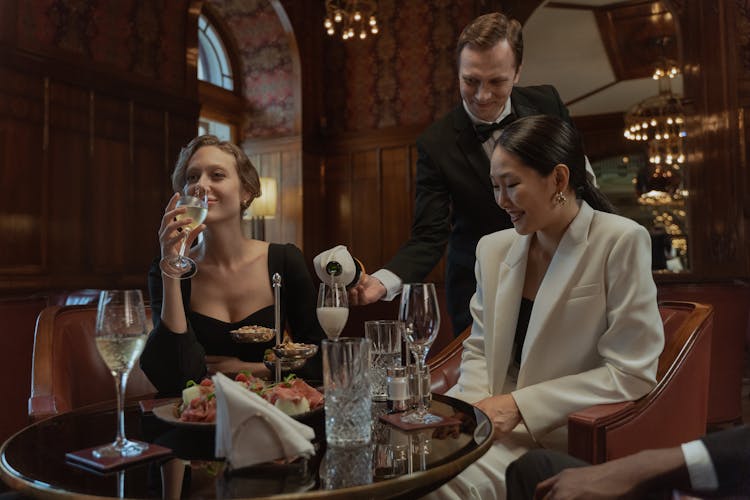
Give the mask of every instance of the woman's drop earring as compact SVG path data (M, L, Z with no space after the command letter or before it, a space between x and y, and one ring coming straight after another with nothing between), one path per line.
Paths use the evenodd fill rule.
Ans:
M562 206L567 202L567 199L565 195L560 191L558 191L554 196L554 201L557 205L561 207Z

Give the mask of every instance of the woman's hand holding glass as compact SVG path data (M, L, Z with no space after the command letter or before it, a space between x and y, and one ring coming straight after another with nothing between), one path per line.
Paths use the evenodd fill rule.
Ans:
M160 267L163 273L169 277L177 279L186 279L194 276L197 271L197 265L194 260L184 254L202 230L201 225L207 216L208 208L208 191L199 185L192 184L185 187L182 195L175 194L170 201L162 221L159 233L162 252Z

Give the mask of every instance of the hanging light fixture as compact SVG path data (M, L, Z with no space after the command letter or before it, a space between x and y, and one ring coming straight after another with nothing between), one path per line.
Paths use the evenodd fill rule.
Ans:
M664 55L664 49L671 41L671 37L662 37L654 40L655 44L661 48L662 55L656 65L652 78L658 82L658 94L635 104L625 115L625 127L624 136L630 140L643 142L647 146L649 167L642 186L646 192L641 194L639 202L648 205L658 205L670 203L681 197L679 192L682 179L680 169L686 160L684 149L684 140L687 135L685 127L685 116L682 97L672 91L671 82L680 72L677 63Z
M326 0L325 4L326 10L326 17L324 21L324 27L328 35L333 36L338 32L343 40L348 40L356 37L360 39L366 39L369 34L373 35L377 34L379 30L375 16L376 10L375 0Z

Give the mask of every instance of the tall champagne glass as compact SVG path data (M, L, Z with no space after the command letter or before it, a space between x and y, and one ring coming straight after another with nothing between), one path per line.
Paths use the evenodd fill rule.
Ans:
M141 290L114 290L100 292L95 331L95 338L97 350L114 377L117 394L117 410L118 420L117 437L113 443L94 449L93 454L96 458L108 457L127 457L139 455L148 448L148 443L126 440L124 422L124 401L127 379L132 368L144 348L148 332L148 328Z
M194 260L185 255L187 241L189 234L205 220L208 210L208 194L206 190L199 185L194 184L186 186L181 197L176 204L176 208L181 207L186 207L186 212L177 216L177 220L189 218L193 221L184 226L182 232L182 240L178 255L170 256L166 256L160 260L160 268L167 276L177 279L185 279L190 278L196 274L197 270L197 265Z
M434 283L411 283L403 286L399 311L399 318L404 324L404 333L407 344L415 359L416 373L421 376L428 352L438 333L440 322L440 313ZM429 413L424 403L423 384L418 380L418 403L416 409L407 413L402 417L402 421L410 423L421 424L432 423L441 421L442 417Z
M319 288L317 307L317 317L322 329L323 329L330 340L337 340L347 322L349 312L347 291L344 285L340 283L320 283Z

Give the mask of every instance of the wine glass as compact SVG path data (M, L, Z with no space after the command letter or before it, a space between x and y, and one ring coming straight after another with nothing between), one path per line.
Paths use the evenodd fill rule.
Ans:
M320 283L319 289L316 314L319 322L322 328L330 340L337 340L347 322L349 312L347 291L344 285L340 283Z
M144 348L148 332L148 328L141 290L113 290L100 292L96 321L95 338L97 350L114 377L117 394L117 408L118 420L117 437L113 443L94 449L93 454L96 458L109 457L129 457L139 455L148 448L148 444L126 439L124 429L124 402L127 379L131 370Z
M186 213L175 216L179 220L189 217L193 221L182 227L182 241L178 255L168 256L163 257L160 262L160 268L167 276L177 279L187 279L195 275L197 271L197 265L194 260L189 257L185 256L186 244L189 234L205 220L208 210L208 191L199 185L187 185L183 191L183 194L177 202L176 207L186 207Z
M415 358L416 373L422 375L428 351L438 334L440 322L440 313L434 283L412 283L403 285L398 319L404 322L404 332L408 346ZM424 403L423 384L417 383L418 391L417 408L401 417L403 422L418 424L428 424L442 421L442 417L429 413Z

